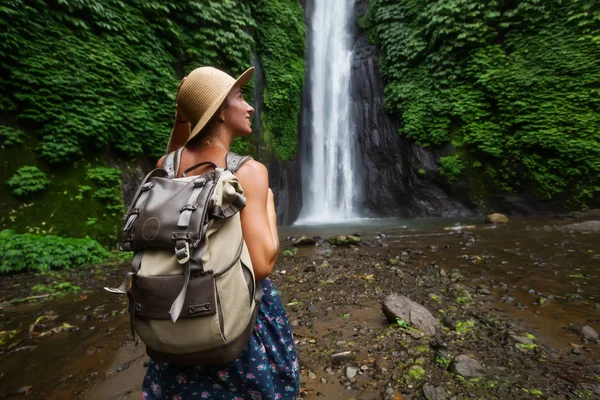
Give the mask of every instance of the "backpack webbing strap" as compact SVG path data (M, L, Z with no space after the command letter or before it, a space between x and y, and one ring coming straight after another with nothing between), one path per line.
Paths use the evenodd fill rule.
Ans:
M246 162L252 159L252 157L248 156L242 156L237 154L233 152L228 152L226 158L226 169L235 174L238 169Z
M192 214L198 207L199 204L204 204L208 201L208 197L212 194L211 188L215 185L212 181L209 181L208 186L205 191L203 190L207 183L207 179L203 176L194 179L193 184L194 188L186 204L180 210L181 214L176 227L183 229L188 229L191 220ZM200 195L202 198L199 200Z
M182 152L185 147L181 147L177 149L167 154L167 155L163 161L162 168L167 171L169 177L174 178L176 177L178 170Z
M137 274L139 271L144 251L140 251L135 254L132 263L132 271L128 272L124 278L122 282L118 288L114 288L104 287L105 290L111 293L116 294L126 294L130 286L133 276Z
M178 319L183 308L184 303L191 275L190 266L190 252L189 243L184 240L177 240L175 250L175 255L183 270L184 282L183 286L178 296L172 304L169 312L172 322L175 323Z

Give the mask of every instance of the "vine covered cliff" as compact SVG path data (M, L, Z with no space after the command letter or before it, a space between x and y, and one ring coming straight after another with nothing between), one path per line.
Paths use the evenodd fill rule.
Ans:
M107 244L114 242L123 210L124 197L165 150L175 110L175 93L179 80L192 69L204 65L216 66L236 76L253 63L260 67L265 86L254 88L248 84L246 96L263 98L256 139L236 141L233 151L254 154L264 161L271 159L291 159L295 156L296 124L300 111L299 104L304 75L304 20L301 6L295 0L192 0L177 2L161 1L38 0L34 1L8 0L0 8L0 130L2 167L0 177L4 195L0 201L0 227L10 227L22 232L53 233L75 237L90 236Z
M597 1L530 0L514 1L437 0L432 2L416 1L370 0L368 14L361 19L361 26L381 51L380 68L385 86L385 103L387 111L398 120L400 134L426 147L445 152L439 161L439 172L449 184L463 182L480 202L497 193L524 193L572 207L584 207L598 198L600 190L600 21L597 11L600 5ZM429 173L426 165L414 165L424 175Z

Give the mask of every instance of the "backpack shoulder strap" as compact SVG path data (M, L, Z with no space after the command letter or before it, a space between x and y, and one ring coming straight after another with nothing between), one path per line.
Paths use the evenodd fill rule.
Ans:
M233 152L228 152L226 158L226 169L235 174L238 169L246 162L252 159L252 157L250 156L242 156L237 154Z
M183 151L184 147L181 147L173 151L168 154L163 161L162 169L166 170L170 178L175 178L177 174L182 151Z

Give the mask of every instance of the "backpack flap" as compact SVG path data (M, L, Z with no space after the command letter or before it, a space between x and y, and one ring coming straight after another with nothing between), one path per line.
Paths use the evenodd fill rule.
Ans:
M138 251L148 248L168 248L173 249L178 241L187 242L192 249L199 244L202 237L202 227L207 220L206 206L215 187L214 172L206 175L174 179L155 177L150 178L145 184L141 186L142 190L134 200L126 217L123 230L124 234L121 247L123 250Z
M134 277L131 291L134 299L134 309L137 317L165 320L171 320L171 307L184 285L184 279L183 275L149 276L136 275ZM187 292L179 318L190 318L213 315L217 313L217 301L215 285L215 278L211 271L192 273Z

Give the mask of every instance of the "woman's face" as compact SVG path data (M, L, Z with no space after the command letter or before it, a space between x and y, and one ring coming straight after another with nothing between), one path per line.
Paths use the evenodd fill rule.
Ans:
M236 135L245 136L252 134L251 123L251 117L255 110L244 100L242 90L237 84L232 90L228 96L228 105L222 112L221 118L222 116L224 126Z

